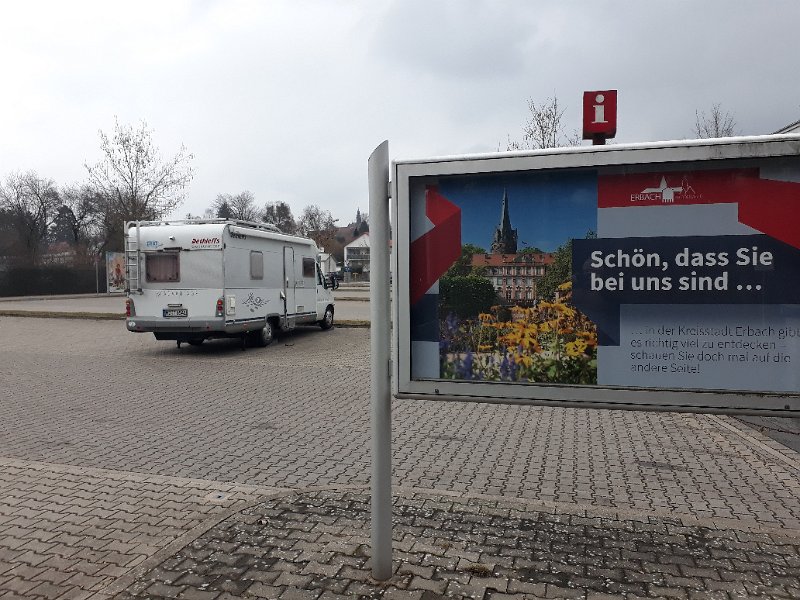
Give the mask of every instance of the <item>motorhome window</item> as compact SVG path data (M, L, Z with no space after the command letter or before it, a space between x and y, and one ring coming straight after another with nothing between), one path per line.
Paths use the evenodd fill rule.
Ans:
M316 263L313 258L303 258L303 277L308 278L313 278L315 275L315 269Z
M260 251L250 251L250 278L260 280L264 278L263 253Z
M175 252L149 253L145 255L145 261L146 281L151 282L176 282L180 281L179 254Z

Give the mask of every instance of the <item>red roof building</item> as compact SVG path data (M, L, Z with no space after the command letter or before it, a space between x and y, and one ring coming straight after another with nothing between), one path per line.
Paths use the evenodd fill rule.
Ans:
M539 281L545 274L548 268L555 261L552 253L524 252L513 254L475 254L472 258L472 267L484 267L486 276L492 283L498 294L508 302L520 305L533 305L537 299L537 286Z

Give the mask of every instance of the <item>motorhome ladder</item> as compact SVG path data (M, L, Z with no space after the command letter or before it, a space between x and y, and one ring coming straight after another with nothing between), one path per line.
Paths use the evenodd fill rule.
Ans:
M125 241L125 262L126 284L126 292L131 293L142 293L140 277L140 268L139 231L138 222L135 226L135 235L132 235L131 226L126 230Z

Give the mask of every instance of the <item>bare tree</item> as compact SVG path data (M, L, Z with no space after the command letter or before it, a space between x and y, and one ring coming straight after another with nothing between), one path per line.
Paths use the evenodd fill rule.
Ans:
M5 208L0 203L0 261L5 262L9 257L18 256L24 254L21 238L17 229L13 212Z
M74 185L62 188L61 195L62 206L58 209L62 216L60 226L66 229L71 244L79 251L86 251L88 255L97 253L104 244L103 233L98 225L103 221L100 217L105 207L105 198L97 193L89 185Z
M697 138L711 138L730 137L736 135L736 123L733 116L728 112L722 110L720 103L716 103L712 107L709 113L701 112L696 111L696 120L694 132Z
M321 247L326 247L335 238L336 232L336 221L332 216L330 212L322 209L316 205L310 205L305 207L302 214L298 220L297 225L298 233L312 239Z
M219 194L212 205L212 207L218 218L223 218L250 221L255 221L259 220L259 211L255 203L255 196L247 190L235 195L227 194Z
M280 201L266 203L263 211L262 218L265 222L271 223L277 226L283 233L293 234L297 231L297 226L290 207L287 203Z
M55 219L60 201L59 195L53 180L39 177L33 170L25 173L13 173L7 177L5 185L0 186L0 207L9 215L21 246L20 250L23 254L23 258L34 264L38 263L46 243L49 229Z
M163 218L183 202L186 188L194 175L189 163L194 157L182 146L172 158L163 161L152 139L152 132L143 120L137 130L129 125L122 125L115 119L114 133L110 138L103 130L99 131L103 159L94 166L85 164L89 177L89 185L112 205L111 209L126 220Z
M568 135L562 122L565 109L559 106L558 99L555 95L538 104L532 99L528 99L528 108L530 112L530 116L523 127L523 141L512 140L509 134L506 150L538 149L580 145L582 136L576 131Z

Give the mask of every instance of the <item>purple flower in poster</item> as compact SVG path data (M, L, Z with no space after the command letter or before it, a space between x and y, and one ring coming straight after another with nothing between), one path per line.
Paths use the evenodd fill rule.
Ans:
M451 340L458 332L459 322L457 317L454 313L449 313L445 320L445 329Z
M459 326L459 321L456 315L451 312L442 322L443 326L441 330L441 336L439 345L441 351L445 352L449 351L451 345L457 337Z
M517 364L509 354L507 350L504 350L503 354L503 358L500 365L500 379L507 381L516 381L518 368Z
M512 376L512 363L509 359L508 352L504 351L502 360L500 366L500 374L501 380L511 380Z
M458 367L458 378L462 379L466 379L470 380L474 378L473 371L473 353L470 351L468 351L463 361L460 361Z

